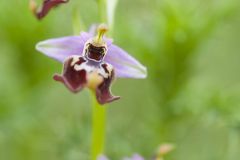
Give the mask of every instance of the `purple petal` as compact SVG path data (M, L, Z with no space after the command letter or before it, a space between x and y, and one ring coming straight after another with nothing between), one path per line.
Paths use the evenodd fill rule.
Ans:
M144 160L144 158L137 154L135 154L134 156L133 154L132 160Z
M61 62L62 62L68 57L74 55L81 55L84 47L85 41L84 42L85 34L84 36L80 35L82 36L72 36L60 38L52 39L40 42L36 45L36 49L44 54Z
M113 65L114 69L115 69L116 77L129 78L146 78L147 74L147 70L145 66L144 66L134 58L127 53L127 52L115 45L111 45L108 49L108 52L105 58L105 61Z
M125 158L122 160L144 160L144 158L137 154L135 154L130 158Z
M84 45L89 39L93 37L92 34L90 34L86 32L81 32L80 36L71 36L59 38L51 39L40 42L36 45L36 49L46 55L63 63L66 58L71 56L74 55L82 55L83 49L84 49ZM104 38L108 46L111 46L112 42L112 40L108 38Z
M109 160L106 156L102 155L101 155L96 159L99 160Z

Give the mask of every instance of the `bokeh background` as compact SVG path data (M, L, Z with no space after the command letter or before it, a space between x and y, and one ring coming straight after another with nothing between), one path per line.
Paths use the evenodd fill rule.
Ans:
M139 59L144 64L148 67L148 78L143 80L127 79L117 79L113 87L113 92L117 95L121 95L122 99L109 105L108 110L106 153L111 159L115 160L138 153L150 159L159 145L166 142L175 144L176 148L171 154L167 155L166 160L236 160L240 158L240 36L240 0L119 0L116 12L115 25L113 37L117 44ZM55 82L52 78L53 73L61 71L61 64L35 51L35 44L39 41L55 37L73 35L73 18L77 16L72 12L77 9L80 13L77 17L81 17L81 26L87 28L93 23L97 23L99 18L97 5L96 1L73 0L67 5L63 5L53 10L44 20L40 21L35 19L29 9L27 0L0 0L0 7L0 160L90 160L91 128L91 101L87 90L75 95L71 93L61 84Z

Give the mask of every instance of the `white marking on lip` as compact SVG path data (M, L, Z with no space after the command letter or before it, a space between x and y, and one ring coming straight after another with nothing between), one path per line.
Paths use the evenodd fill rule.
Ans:
M79 60L80 56L75 55L71 57L73 58L72 59L71 66L74 66L76 62L77 63Z
M93 66L87 65L87 63L85 62L79 65L77 64L74 65L74 69L77 71L84 70L88 73L94 70L96 68Z

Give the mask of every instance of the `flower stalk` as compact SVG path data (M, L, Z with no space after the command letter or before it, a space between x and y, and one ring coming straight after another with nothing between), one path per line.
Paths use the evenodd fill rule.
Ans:
M106 106L99 104L94 95L95 94L91 94L92 96L93 101L92 112L92 160L97 160L97 159L100 155L104 153L105 141L105 132L106 114ZM101 21L104 22L106 21L106 13L105 15L106 7L106 0L98 0L99 9L99 13ZM101 41L103 36L106 31L105 30L99 31L101 30L98 30L98 34L96 38L98 43L99 42Z
M104 153L105 141L105 132L106 114L106 106L99 104L94 95L95 94L91 94L93 100L92 115L92 156L92 160L97 160L99 156L100 156ZM98 0L99 10L100 19L102 22L106 22L107 21L106 10L106 0ZM98 31L98 34L96 38L96 39L99 44L102 39L103 35L106 33L107 29L105 30L100 28Z
M73 31L74 35L79 35L79 33L83 30L85 30L85 26L80 16L80 12L78 8L79 7L75 7L73 10L72 15L72 23Z
M105 0L97 0L98 4L99 14L101 22L104 23L107 21L107 13L106 15L107 11L106 13L107 6L106 8L107 4L107 1Z
M104 106L98 103L94 95L95 94L91 94L92 98L92 129L93 127L92 134L92 160L97 160L98 157L102 154L103 154L104 150L105 138L105 131L106 113L106 106Z
M110 28L111 28L110 32L109 32L112 37L114 26L115 15L117 4L118 4L118 0L106 0L107 2L107 23L109 27Z

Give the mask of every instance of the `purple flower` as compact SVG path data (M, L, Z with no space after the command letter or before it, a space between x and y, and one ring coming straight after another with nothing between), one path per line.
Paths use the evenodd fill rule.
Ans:
M122 160L144 160L144 158L137 154L135 154L130 158L125 158Z
M43 3L41 7L39 8L38 8L36 3L35 0L30 0L30 8L38 19L41 19L45 17L52 8L56 7L61 4L64 3L66 3L70 0L43 0Z
M100 104L111 102L120 98L120 97L112 95L110 90L111 84L115 77L130 78L145 78L147 73L146 72L146 68L135 59L122 49L112 43L112 40L103 36L107 30L106 25L100 25L98 29L97 37L92 33L81 32L80 36L72 36L48 40L41 42L37 43L36 49L44 54L61 62L64 64L63 71L62 75L55 75L54 78L55 80L63 83L71 91L75 93L78 92L85 87L87 87L95 91L97 99Z
M137 154L135 154L130 158L125 158L122 160L144 160L144 158ZM97 160L109 160L106 156L102 155L100 156L99 156Z
M109 160L106 156L102 155L101 155L96 159L99 160Z

